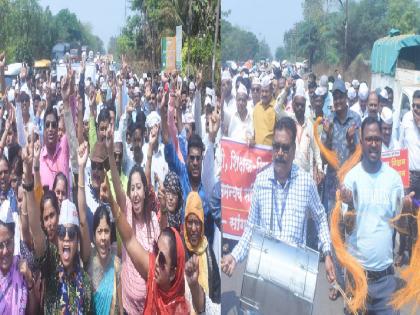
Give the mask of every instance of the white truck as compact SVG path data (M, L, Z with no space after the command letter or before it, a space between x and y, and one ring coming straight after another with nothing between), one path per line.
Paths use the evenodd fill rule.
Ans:
M383 88L387 86L393 89L394 96L393 107L394 116L393 119L393 133L395 138L399 140L399 126L404 114L412 109L412 98L414 91L420 90L420 35L400 35L398 30L391 30L390 35L386 37L378 39L374 44L371 56L371 89Z

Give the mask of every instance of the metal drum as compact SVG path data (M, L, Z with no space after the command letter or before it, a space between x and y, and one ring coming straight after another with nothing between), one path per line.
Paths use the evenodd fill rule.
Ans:
M243 280L240 300L241 308L245 313L252 314L289 314L310 315L312 310L318 272L319 256L318 252L306 247L300 247L289 244L272 237L268 235L260 229L254 229L252 236L248 258Z

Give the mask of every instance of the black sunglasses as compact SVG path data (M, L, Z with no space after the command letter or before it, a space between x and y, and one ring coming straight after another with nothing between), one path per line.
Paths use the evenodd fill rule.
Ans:
M67 233L69 240L72 241L75 239L75 238L77 234L77 228L76 226L66 227L63 225L58 225L57 230L57 234L60 240L64 240Z
M104 163L91 161L91 169L94 170L100 170L98 171L104 170Z
M53 129L57 128L57 122L55 121L46 121L45 123L45 127L48 128L53 128Z
M420 104L414 104L413 102L413 106L412 104L413 108L414 108L418 110L420 110Z
M289 145L277 143L273 143L273 151L278 152L279 152L281 148L281 150L283 153L284 154L288 154L292 146L292 145L289 144Z
M161 269L165 269L164 268L166 264L166 258L162 252L159 249L156 241L154 241L153 246L153 250L155 257L158 257L158 264Z

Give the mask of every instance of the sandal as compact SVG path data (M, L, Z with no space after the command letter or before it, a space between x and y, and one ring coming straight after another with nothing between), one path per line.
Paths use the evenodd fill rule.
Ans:
M329 299L332 301L334 301L338 299L341 295L341 293L337 290L334 288L330 288L329 293Z

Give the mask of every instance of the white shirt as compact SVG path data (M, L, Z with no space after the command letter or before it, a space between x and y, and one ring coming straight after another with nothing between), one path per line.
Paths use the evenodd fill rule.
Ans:
M400 145L398 141L397 142L393 135L392 134L389 145L388 147L383 141L382 144L382 152L384 152L392 150L396 150L400 149Z
M362 121L366 116L367 118L368 114L367 105L365 111L363 112L360 105L359 101L350 107L350 109L358 114L360 114L359 115Z
M409 166L410 171L420 171L420 129L416 125L414 119L413 112L409 110L404 116L400 128L400 144L401 148L408 148Z
M151 172L151 183L157 193L157 183L155 182L155 178L154 174L156 173L161 181L163 182L167 173L168 173L169 169L168 165L165 159L164 152L164 143L159 143L157 151L153 151L152 159ZM148 143L145 143L142 148L143 154L143 160L141 166L145 169L146 164L147 160L147 156L149 145Z
M247 109L247 114L243 122L238 112L236 112L231 118L228 130L228 137L245 142L249 139L253 138L254 131L253 120L253 112Z
M224 130L227 132L232 116L237 112L236 98L232 95L232 97L229 101L229 102L224 101L223 107L224 121L223 119Z

